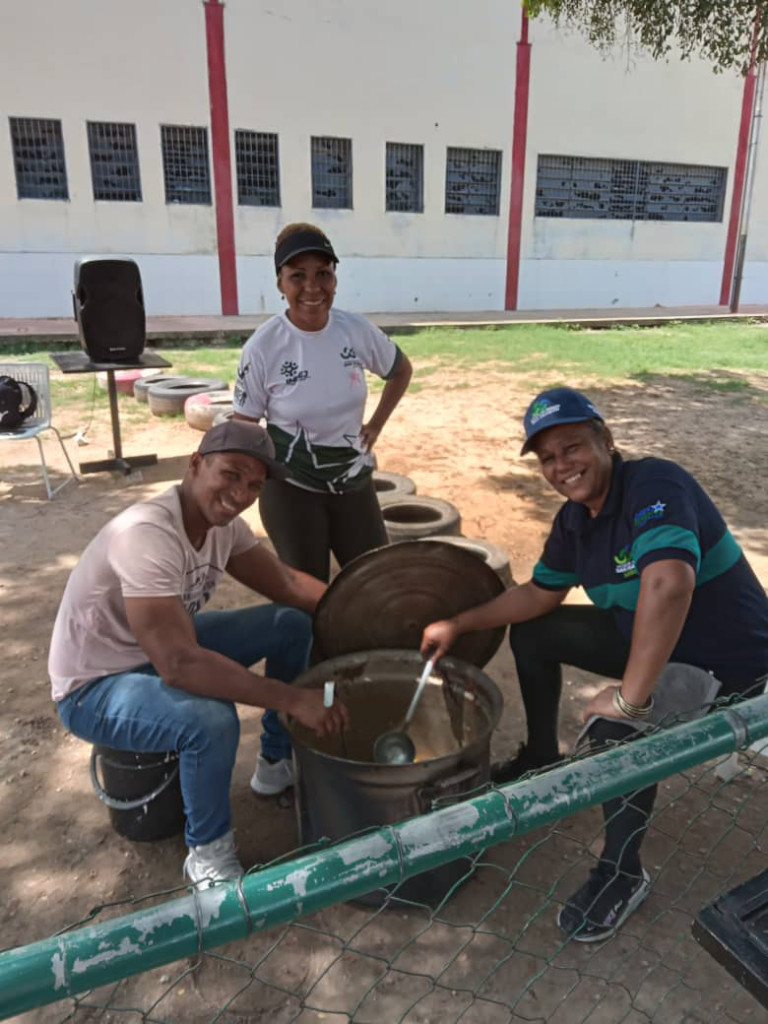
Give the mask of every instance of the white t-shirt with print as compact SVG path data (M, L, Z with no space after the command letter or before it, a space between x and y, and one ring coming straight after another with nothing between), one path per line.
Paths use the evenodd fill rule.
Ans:
M258 542L245 521L238 517L225 526L209 528L201 549L196 551L187 537L183 524L178 484L153 499L133 505L105 525L88 546L68 580L54 626L48 664L53 699L57 701L82 684L98 677L132 669L149 661L132 634L125 611L125 597L180 597L191 617L208 602L231 557L246 552Z
M285 313L268 320L250 337L243 348L233 400L235 410L254 419L265 418L280 461L290 466L295 483L314 489L338 492L351 489L373 469L373 457L362 449L359 438L367 395L365 369L386 378L394 368L400 350L384 333L360 315L332 308L325 329L309 332L296 329Z

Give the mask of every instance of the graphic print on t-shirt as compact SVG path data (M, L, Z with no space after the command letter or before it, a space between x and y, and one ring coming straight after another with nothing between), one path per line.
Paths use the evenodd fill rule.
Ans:
M182 581L181 600L191 618L207 604L223 574L223 569L210 563L198 565L185 572Z
M373 463L372 457L362 449L359 435L342 435L348 447L338 447L312 444L308 431L300 423L296 423L293 435L271 424L267 429L274 443L278 460L289 466L293 477L300 482L306 482L315 488L321 483L332 493L340 493L354 487L355 479L369 470Z
M366 370L386 379L395 370L400 352L392 340L362 317L333 308L325 329L314 332L299 331L285 315L273 317L257 330L244 347L233 398L234 410L253 419L265 419L279 459L290 468L292 481L311 490L339 493L364 486L374 468L373 456L363 449L360 434L367 396Z

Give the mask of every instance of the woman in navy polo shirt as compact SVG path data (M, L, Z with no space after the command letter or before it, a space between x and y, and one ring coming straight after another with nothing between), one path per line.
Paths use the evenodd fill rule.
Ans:
M691 665L712 673L721 682L720 695L757 691L768 670L768 598L713 502L692 476L674 462L653 458L624 461L614 448L612 436L599 411L585 395L566 387L542 392L528 407L524 420L526 439L521 454L534 451L545 479L567 500L557 515L531 580L490 602L425 628L422 649L433 648L442 656L460 634L508 623L527 718L528 739L515 758L493 767L492 778L499 785L558 761L557 721L563 663L621 681L601 690L584 709L583 717L601 716L589 732L594 744L636 735L634 723L649 714L659 674L669 661ZM578 941L597 941L611 935L648 894L649 877L640 864L639 850L656 794L655 786L605 804L606 834L602 857L586 883L566 902L557 919L560 927ZM570 587L583 586L594 606L562 605Z

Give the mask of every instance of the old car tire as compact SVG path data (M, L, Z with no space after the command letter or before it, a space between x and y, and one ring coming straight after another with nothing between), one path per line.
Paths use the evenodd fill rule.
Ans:
M499 547L483 539L457 536L437 536L424 539L438 543L449 543L464 548L483 560L497 573L505 587L509 588L514 585L509 558L506 552Z
M416 494L417 489L413 480L405 475L375 470L373 474L374 485L380 501L385 498L400 496L406 496Z
M213 426L217 415L222 412L233 410L231 393L227 391L215 391L191 395L184 403L184 413L186 421L193 428L205 432Z
M454 505L439 498L413 496L396 496L380 499L380 504L388 535L391 542L441 535L461 535L461 519L459 511Z
M167 383L174 381L189 379L180 375L166 374L161 374L158 373L138 379L134 382L133 389L134 396L138 401L148 403L148 390L151 385Z
M182 378L169 383L157 383L150 385L148 393L148 402L150 409L154 415L171 415L183 413L185 400L192 395L215 392L228 389L226 382L220 379L212 378Z

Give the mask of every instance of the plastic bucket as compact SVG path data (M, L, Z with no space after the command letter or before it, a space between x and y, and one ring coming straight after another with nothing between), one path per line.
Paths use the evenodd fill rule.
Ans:
M146 842L170 838L183 830L185 821L179 778L178 754L174 752L146 753L118 750L102 746L93 746L90 767L92 784L99 799L107 806L112 826L117 833L133 841Z

